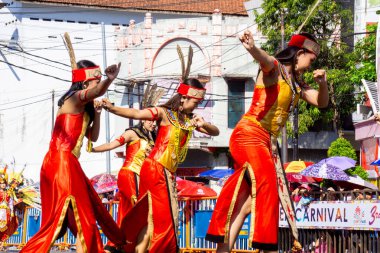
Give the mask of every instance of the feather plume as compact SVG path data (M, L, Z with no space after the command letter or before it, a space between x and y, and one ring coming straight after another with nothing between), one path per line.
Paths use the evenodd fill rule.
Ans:
M146 108L148 99L149 99L149 95L151 86L150 83L148 83L146 88L144 94L142 101L142 108Z
M64 34L64 38L65 44L69 54L70 58L70 60L71 66L73 70L77 69L77 67L75 55L72 45L70 37L68 33L66 31Z
M151 106L153 105L152 102L153 97L157 89L157 84L155 83L151 88L149 92L149 96L146 106Z
M166 91L163 89L159 89L155 94L152 100L152 105L157 105L160 99L164 94L165 96Z
M182 72L181 74L182 76L182 82L186 81L185 80L185 63L184 56L182 52L181 48L178 44L177 46L177 51L180 59Z
M184 80L183 81L187 80L189 76L190 72L190 68L192 63L193 54L193 50L191 46L189 46L188 59L186 69L184 76Z

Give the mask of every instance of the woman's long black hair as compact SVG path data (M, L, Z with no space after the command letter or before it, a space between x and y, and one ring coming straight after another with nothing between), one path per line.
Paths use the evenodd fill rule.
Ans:
M151 132L147 130L143 127L143 121L141 120L138 124L130 128L125 129L125 131L129 130L133 130L137 128L146 138L146 139L151 140L154 142L155 142L156 138L156 131L151 131ZM141 137L143 136L138 136Z
M178 93L177 93L165 103L158 106L174 111L179 111L179 107L181 106L181 101L182 95ZM182 82L192 87L200 89L204 88L200 81L197 79L193 78L189 78L184 82Z
M68 99L78 91L83 89L83 82L73 82L69 90L58 100L58 107L61 107L67 99ZM90 118L90 122L92 122L94 118L95 112L93 101L89 101L85 106L85 111L89 114ZM78 62L77 61L77 65L78 69L84 68L95 67L96 65L92 61L86 60L82 60Z
M291 66L292 76L296 79L294 80L298 82L302 81L297 79L299 78L297 75L295 69L297 57L296 59L296 53L300 50L304 50L304 52L309 52L305 49L304 49L294 46L290 46L274 55L276 56L275 57L280 63L285 64L291 64ZM308 33L303 32L303 33L298 34L304 36L313 41L317 43L318 43L314 36Z

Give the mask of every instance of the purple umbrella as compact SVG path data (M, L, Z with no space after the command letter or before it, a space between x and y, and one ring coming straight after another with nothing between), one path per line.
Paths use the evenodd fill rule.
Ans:
M355 166L355 160L345 157L331 157L322 160L319 162L308 167L303 170L300 174L305 176L321 178L335 180L345 180L343 181L349 180L349 176L343 171Z

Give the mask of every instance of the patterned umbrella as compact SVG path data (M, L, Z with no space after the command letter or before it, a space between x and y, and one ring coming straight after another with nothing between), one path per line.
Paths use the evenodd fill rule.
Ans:
M346 181L350 179L348 175L343 171L355 166L355 160L345 157L331 157L322 160L317 163L307 167L307 168L300 172L300 174L306 176L326 179L337 180L341 180Z
M117 190L117 179L115 175L107 174L108 173L105 173L97 175L90 179L90 181L94 188L97 193L102 193L114 191L116 188Z

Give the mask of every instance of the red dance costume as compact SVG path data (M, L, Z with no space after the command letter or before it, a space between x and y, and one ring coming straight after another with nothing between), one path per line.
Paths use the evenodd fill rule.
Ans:
M120 227L123 219L136 203L139 192L138 188L139 182L140 172L143 162L147 156L147 148L154 146L154 140L147 137L142 133L140 129L134 127L134 128L127 129L133 131L138 135L139 139L129 143L126 147L126 157L123 165L118 174L118 178L117 182L120 196L118 208L117 223ZM117 140L120 144L124 144L125 140L123 136L120 136ZM107 245L114 246L112 242L108 242Z
M13 207L13 200L11 196L8 191L4 190L0 190L0 242L4 242L5 241L16 231L18 226L18 222L17 218L14 214Z
M235 208L245 200L238 197L250 194L252 198L249 242L251 247L264 250L278 250L278 227L279 201L275 167L271 147L271 138L277 137L280 129L286 122L289 112L298 101L301 88L297 85L292 84L283 65L279 65L279 69L283 78L271 85L256 83L252 102L249 110L237 124L230 138L230 149L234 162L235 172L226 182L217 201L206 237L207 240L219 243L228 243L228 237L232 218L240 211Z
M118 186L120 197L118 212L118 217L117 222L120 227L121 221L134 205L136 203L139 192L138 190L139 178L141 167L147 155L147 148L155 146L153 140L149 139L143 135L139 129L134 128L130 130L137 132L135 133L141 138L128 144L126 148L126 157L123 165L121 169L118 174Z
M153 149L148 158L146 158L142 166L140 174L139 200L123 221L121 228L126 235L129 250L133 253L137 240L137 236L144 227L148 225L148 233L150 237L149 249L149 253L176 253L179 249L177 242L178 212L178 208L174 174L177 168L179 163L183 161L186 155L188 142L192 134L194 127L190 126L189 118L184 125L180 124L176 112L164 109L171 124L166 126L160 126L158 130L157 138Z
M104 233L112 242L119 244L123 244L123 239L120 231L113 219L103 205L100 199L82 170L78 160L83 139L85 135L89 121L88 114L84 112L76 114L61 114L57 116L52 138L49 150L44 159L41 171L41 176L42 220L41 227L34 237L33 237L20 252L41 253L49 252L56 239L64 235L68 226L75 236L78 234L84 252L93 253L104 252L102 242L97 224L97 221Z

